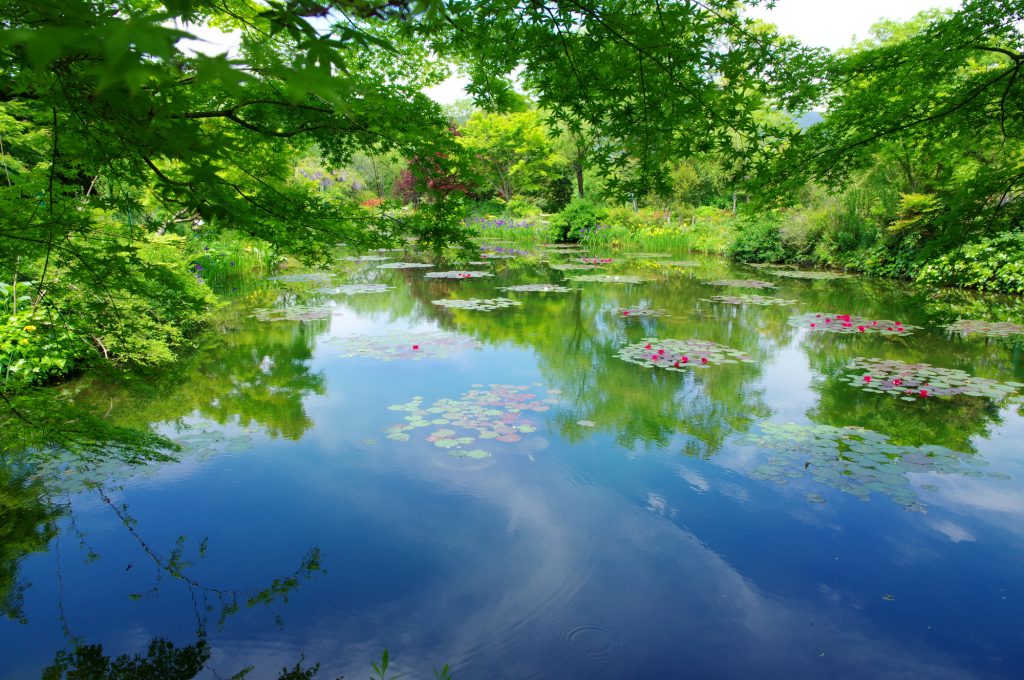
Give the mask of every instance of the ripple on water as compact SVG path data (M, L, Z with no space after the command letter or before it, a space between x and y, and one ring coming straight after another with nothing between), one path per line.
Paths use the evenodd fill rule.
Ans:
M591 659L612 659L621 647L621 641L618 635L609 628L596 624L577 624L565 627L558 632L558 639L575 653L581 656Z

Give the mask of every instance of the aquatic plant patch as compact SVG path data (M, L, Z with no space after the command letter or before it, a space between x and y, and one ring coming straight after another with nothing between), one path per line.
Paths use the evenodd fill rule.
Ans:
M828 280L844 278L851 278L851 275L842 273L825 271L795 270L784 269L782 270L768 270L770 274L777 276L789 278L815 280Z
M784 483L807 476L816 481L867 501L873 492L888 496L893 502L910 510L924 510L911 484L907 473L958 474L978 478L984 474L978 468L988 465L986 461L937 445L910 446L894 444L887 435L857 427L761 423L759 432L745 434L734 441L738 444L756 446L774 451L772 457L752 469L748 476L754 479ZM1002 473L989 473L992 479L1006 479Z
M484 299L473 298L469 299L446 299L432 300L432 304L448 308L462 309L476 311L489 311L521 305L521 302L507 298Z
M499 288L501 290L512 292L517 292L568 293L578 289L558 285L544 283L546 284L527 284L517 285Z
M981 335L991 337L1005 337L1015 335L1024 335L1024 325L1007 322L992 322L980 320L960 319L952 323L942 326L949 331L966 336L971 335Z
M482 348L482 344L471 337L459 334L442 332L427 332L423 333L403 332L383 335L356 335L331 338L329 342L340 349L342 358L370 358L384 361L401 360L414 360L444 358L460 352Z
M595 265L610 264L613 262L613 258L604 258L588 257L578 258L578 262L585 264L593 264Z
M641 307L639 308L619 308L615 313L624 317L653 317L670 316L669 311L661 309Z
M595 274L593 275L580 275L569 277L569 280L575 281L588 282L627 284L645 283L648 280L641 277L628 275L613 275Z
M431 268L435 265L425 263L407 262L391 262L376 266L377 269L403 269L426 268Z
M560 264L549 264L549 268L559 271L578 271L591 270L603 268L597 265L574 263L562 263Z
M776 288L775 284L771 282L751 279L726 279L722 280L710 281L704 282L708 285L731 287L740 287L760 289L771 288Z
M691 368L696 368L722 364L749 363L754 361L744 352L708 341L692 339L684 340L670 339L644 338L640 342L622 347L616 354L622 360L650 368L659 368L671 371L681 371Z
M390 260L390 257L378 255L365 255L363 256L348 256L339 258L340 261L357 262L378 262Z
M542 395L539 388L523 385L491 384L486 386L476 385L457 399L440 399L425 407L423 397L415 397L407 403L388 406L390 410L408 413L403 422L386 427L387 438L397 441L408 441L414 436L448 451L449 455L474 458L484 458L491 455L490 451L478 448L483 441L492 446L514 443L538 431L540 425L530 418L529 414L546 412L559 401L557 390L548 390Z
M329 318L332 314L332 308L322 305L293 305L288 307L266 308L255 308L250 315L261 321L309 321Z
M345 284L332 288L324 289L320 291L329 294L340 294L349 295L384 293L394 288L384 284Z
M676 267L696 267L701 266L702 263L698 261L684 260L664 260L656 263L661 266Z
M793 316L787 321L789 325L810 330L816 332L880 334L890 336L909 335L920 327L889 320L875 320L848 314L838 314L822 312L812 312L806 314Z
M667 258L671 257L672 254L658 253L629 252L631 253L623 253L623 257L626 257L638 259L652 259Z
M855 357L849 367L854 370L845 378L849 384L869 392L892 395L908 401L930 398L960 395L998 399L1011 395L1024 385L1016 382L1002 382L973 376L961 370L937 367L926 363L909 364L896 360L884 360L871 358Z
M710 302L717 302L726 304L739 305L776 306L786 306L796 304L797 300L769 297L753 294L747 295L727 296L725 295L713 296L703 299Z
M266 280L289 283L324 282L329 281L333 274L327 273L303 273L301 274L282 275L270 277Z
M431 272L424 274L425 278L452 279L462 279L479 278L492 276L491 272L464 270L455 270L451 271ZM485 263L469 263L472 264L487 264Z

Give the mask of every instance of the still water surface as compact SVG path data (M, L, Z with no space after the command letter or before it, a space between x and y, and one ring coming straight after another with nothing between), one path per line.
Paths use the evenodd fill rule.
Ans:
M858 278L807 280L705 258L683 266L619 255L606 269L561 271L549 267L580 256L551 254L548 261L501 259L465 268L495 274L479 279L430 279L423 269L379 269L380 261L340 262L331 279L270 281L241 294L199 352L174 373L128 385L82 380L78 399L124 425L154 428L184 443L180 461L131 470L113 463L91 472L27 477L11 465L2 471L0 590L8 617L0 620L0 679L38 678L61 651L101 644L103 656L146 655L156 638L183 648L206 641L210 654L196 678L225 678L252 665L248 678L275 678L282 667L320 662L320 678L362 678L387 647L395 670L422 679L447 662L457 678L777 677L782 678L1024 678L1024 417L1009 384L1024 383L1023 338L949 335L941 323L1013 314L1017 301L976 299ZM958 376L932 375L930 385L890 396L886 379L849 365L855 357L929 364L1004 383L1002 388L966 386L953 396L920 396L920 389L958 389ZM630 345L641 362L666 339L709 341L745 353L749 361L723 363L729 354L668 348L671 363L688 356L679 371L630 363L617 354ZM816 313L863 316L866 332L833 333L789 318ZM502 297L522 304L484 311L436 306L431 300ZM752 294L794 301L774 306L726 304L708 298ZM762 279L777 285L766 289L708 286L721 279ZM501 291L498 287L534 283L568 285L570 292ZM565 280L592 274L639 275L640 283ZM907 330L872 333L872 319ZM415 259L412 253L387 253L396 261Z

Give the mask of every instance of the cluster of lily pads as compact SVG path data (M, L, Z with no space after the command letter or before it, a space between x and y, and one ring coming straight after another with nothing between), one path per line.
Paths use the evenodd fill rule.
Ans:
M848 314L839 314L820 312L812 312L807 314L792 316L788 321L789 325L817 332L848 333L872 333L884 335L909 335L920 327L889 320L875 320Z
M538 424L524 415L528 413L546 412L559 401L559 390L547 390L543 396L524 385L490 384L484 389L485 385L476 385L457 399L440 399L425 407L423 397L415 397L407 403L388 406L390 410L409 413L404 417L405 423L395 424L386 428L387 438L397 441L410 441L413 431L422 430L424 440L439 448L448 450L449 455L480 459L492 456L490 451L469 446L478 446L481 440L506 444L517 442L538 430Z
M253 317L261 321L304 321L319 320L329 318L332 314L331 308L321 305L292 305L285 307L258 308L253 309L249 316Z
M662 309L641 307L639 308L619 308L616 313L625 317L651 317L670 316L669 311Z
M707 301L736 305L779 306L786 306L796 304L797 300L769 297L753 294L747 294L743 295L731 296L723 295L713 296L704 299Z
M753 279L723 279L725 280L708 281L704 283L711 285L729 287L740 287L760 289L775 288L775 284L771 282Z
M376 266L377 269L403 269L426 268L431 268L435 265L425 263L411 262L391 262Z
M1005 337L1015 335L1024 335L1024 325L1007 322L991 322L979 320L960 319L952 323L945 325L944 328L953 333L964 335L980 335L992 337Z
M602 268L597 265L572 263L562 263L560 264L549 264L549 267L557 271L580 271L597 269Z
M321 290L320 292L331 294L341 294L348 295L367 294L382 293L394 289L386 284L345 284L330 288Z
M268 278L269 281L273 281L287 283L298 283L321 282L329 281L333 275L328 273L313 272L307 273L273 276Z
M382 335L360 335L331 338L330 343L340 348L342 358L370 358L384 361L444 358L458 352L482 348L482 343L468 336L443 332L413 333L402 332Z
M341 261L356 262L380 262L390 260L390 257L378 255L364 255L362 256L350 256L339 258Z
M453 308L476 311L488 311L522 305L521 302L507 298L501 297L502 298L484 299L477 298L465 299L445 299L433 300L432 304L449 308Z
M685 260L663 260L657 263L659 266L678 267L697 267L702 265L699 261Z
M768 272L776 276L798 279L819 280L828 280L844 278L850 278L851 275L843 273L827 271L801 270L781 269L773 269Z
M622 347L616 354L621 360L647 367L654 367L672 371L681 371L691 367L748 362L754 361L744 352L708 341L692 339L685 340L671 339L645 338L639 342Z
M451 271L429 272L424 275L427 278L450 279L463 279L480 278L492 276L491 272L466 270L453 270Z
M973 376L961 370L936 367L926 363L909 364L896 360L857 357L852 360L850 366L854 371L847 376L847 383L870 392L888 394L910 401L924 398L959 395L1000 399L1017 391L1024 383L1002 382Z
M750 472L750 478L785 483L790 479L799 479L809 475L815 481L838 489L867 501L873 492L884 494L906 509L919 511L924 509L910 483L908 473L958 474L977 478L984 474L976 468L987 465L983 460L937 445L912 446L893 444L887 435L858 427L762 423L757 432L738 437L736 443L774 450L773 456ZM807 494L808 501L823 502L823 498L816 494ZM1002 473L989 473L992 478L1007 478ZM922 489L935 488L921 484Z
M593 275L580 275L569 277L568 278L573 281L587 282L635 284L644 282L648 280L641 277L629 275L612 275L597 274Z
M613 258L609 258L583 257L584 258L579 258L579 262L585 264L593 264L595 265L610 264L614 261Z
M526 284L510 286L499 288L501 290L512 292L539 292L568 293L577 289L558 285L545 283L543 284Z
M663 253L652 253L632 252L630 253L623 253L623 256L638 259L651 259L668 258L672 255Z

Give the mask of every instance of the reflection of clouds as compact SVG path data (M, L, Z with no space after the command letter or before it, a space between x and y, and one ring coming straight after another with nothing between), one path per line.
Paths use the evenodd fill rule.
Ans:
M705 478L695 471L683 467L679 472L680 477L684 479L694 490L701 492L706 492L710 489L710 485Z
M678 510L674 508L669 507L665 498L653 492L647 492L647 510L654 513L662 516L675 517L678 515Z
M284 634L301 637L277 649L280 641L262 647L262 668L276 668L293 661L298 650L324 665L323 673L358 677L385 646L398 661L396 670L429 676L429 667L449 663L456 677L477 678L612 678L635 677L637 660L643 660L646 676L678 677L682 668L688 677L969 677L952 659L916 640L896 638L890 629L878 629L826 592L802 601L765 592L690 532L672 523L668 502L659 494L647 493L645 506L637 507L616 491L581 484L511 458L480 472L439 471L426 461L400 472L382 460L376 472L399 492L409 484L442 485L461 510L440 509L444 517L413 516L400 504L381 504L379 490L367 483L345 491L347 516L365 514L393 532L387 542L415 545L435 567L428 582L395 593L381 592L363 610L317 606L317 617ZM566 640L565 631L584 627L609 631L621 651L608 658L593 658ZM253 655L252 643L216 643L225 668ZM329 579L310 584L329 592L311 596L331 595ZM328 489L338 481L323 474L319 481ZM330 512L324 511L323 526L331 526Z

